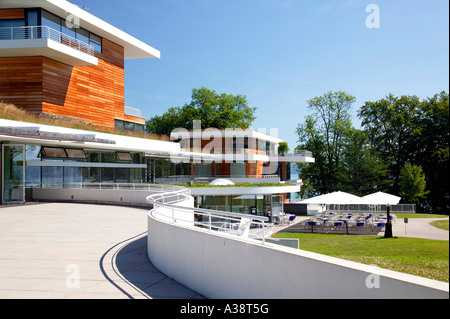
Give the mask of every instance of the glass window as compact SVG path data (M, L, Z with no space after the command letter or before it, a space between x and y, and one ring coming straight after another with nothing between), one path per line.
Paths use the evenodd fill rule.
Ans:
M113 183L115 182L114 175L114 168L101 168L101 182L104 183Z
M141 158L140 153L131 153L132 159L132 163L137 164L141 164Z
M4 40L17 39L24 38L24 31L19 28L17 27L21 27L25 26L25 20L21 19L16 19L18 20L0 20L0 28L17 28L19 29L1 29L0 32L0 40Z
M115 182L118 183L129 183L130 181L130 169L128 168L116 168L115 171Z
M65 167L64 170L64 188L71 188L82 187L79 184L83 182L83 178L82 169L81 167Z
M64 25L66 24L64 22L63 25L61 27L62 33L71 37L72 38L76 38L76 33L75 28L68 28Z
M89 32L81 27L76 29L76 38L80 41L82 42L81 47L81 51L86 52L87 52L87 47L83 45L89 45Z
M246 177L246 163L230 163L230 177Z
M85 152L88 162L92 162L96 163L100 162L100 155L98 150L85 150Z
M27 10L26 15L26 25L29 26L37 26L39 25L38 20L39 18L39 14L38 10Z
M68 156L68 158L73 159L86 159L86 155L82 149L65 149Z
M67 158L67 156L63 148L44 147L42 147L41 150L41 157L44 158Z
M88 183L96 183L100 182L99 176L100 172L100 169L96 167L86 167L83 172L84 176L83 182Z
M133 183L142 183L142 173L143 173L142 169L136 168L132 168L131 171L130 182Z
M61 32L61 18L45 10L42 10L42 20L41 25L49 27L57 31Z
M104 163L115 163L115 154L114 152L106 151L101 151L101 162Z
M89 44L93 46L94 46L94 50L100 53L102 52L102 41L101 37L98 36L92 33L90 33L90 39Z
M116 156L117 161L124 162L131 162L132 158L131 159L131 154L129 153L118 152L117 151Z
M63 179L63 167L42 167L42 187L60 188L62 187Z

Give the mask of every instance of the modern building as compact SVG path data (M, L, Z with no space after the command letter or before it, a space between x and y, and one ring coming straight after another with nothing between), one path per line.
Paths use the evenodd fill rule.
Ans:
M198 182L210 183L218 179L226 179L229 183L250 185L192 187L191 192L199 206L228 211L245 212L269 216L282 211L290 193L300 191L301 181L289 181L289 162L315 162L312 154L306 151L278 157L277 149L281 138L253 130L206 130L197 132L179 131L173 133L170 141L141 138L27 122L20 120L0 119L1 171L1 203L20 203L34 199L33 189L87 188L96 185L128 184L133 185L152 183L159 184L181 184L195 186ZM0 100L36 114L53 114L61 117L86 121L100 127L130 129L142 129L146 120L124 107L124 59L159 58L159 51L66 1L44 0L29 1L7 0L0 3Z
M0 101L8 102L34 113L49 114L79 119L109 128L143 129L145 122L138 109L125 107L124 98L124 61L128 59L159 58L161 52L96 17L68 1L40 0L25 1L19 0L2 0L0 4Z

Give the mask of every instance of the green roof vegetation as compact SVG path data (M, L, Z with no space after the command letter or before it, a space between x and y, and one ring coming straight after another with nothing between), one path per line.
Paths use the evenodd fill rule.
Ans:
M71 119L51 114L37 114L28 112L10 103L5 103L0 101L0 118L24 122L69 128L96 132L135 137L157 140L169 141L170 140L168 136L145 132L140 132L117 130L105 127L102 127L91 122L77 119Z

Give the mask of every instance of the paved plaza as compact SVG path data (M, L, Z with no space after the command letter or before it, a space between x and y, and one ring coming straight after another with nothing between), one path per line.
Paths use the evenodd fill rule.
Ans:
M0 299L24 299L28 298L51 299L187 299L203 297L172 280L157 270L148 259L146 250L147 228L147 209L102 205L55 203L44 203L0 208Z

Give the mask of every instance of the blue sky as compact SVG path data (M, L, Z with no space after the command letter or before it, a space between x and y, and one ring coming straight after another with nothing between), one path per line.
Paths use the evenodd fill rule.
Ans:
M253 128L278 128L278 136L287 141L292 150L297 144L296 127L308 115L307 100L330 91L342 90L357 97L352 112L356 126L360 125L356 115L358 109L367 101L376 101L391 93L395 95L416 95L423 99L445 90L449 92L449 2L444 0L249 0L70 0L76 5L88 7L88 11L161 51L161 59L127 60L125 66L125 97L127 106L140 108L146 118L163 114L171 106L181 106L190 101L192 89L203 86L221 93L246 95L250 106L258 108ZM380 28L366 28L366 20L369 15L365 8L370 4L376 4L380 9Z

